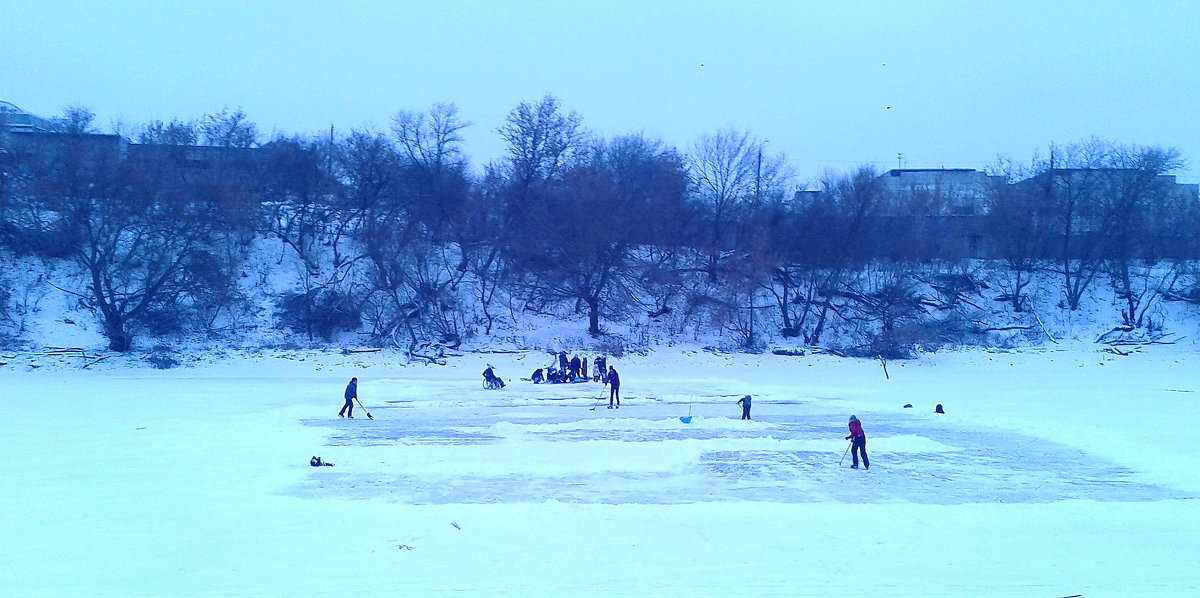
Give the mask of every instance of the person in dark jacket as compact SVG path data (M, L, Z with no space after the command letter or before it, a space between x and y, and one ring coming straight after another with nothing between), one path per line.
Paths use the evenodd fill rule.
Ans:
M339 417L346 417L353 418L353 402L357 397L357 377L352 377L344 392L345 404L339 412Z
M490 389L504 388L505 384L502 379L497 376L494 372L494 367L490 364L488 364L486 369L482 373L486 387Z
M606 381L607 365L607 359L603 356L598 356L595 360L596 381L607 383Z
M574 355L569 363L571 381L580 376L581 366L581 361L578 355Z
M751 395L747 395L737 401L737 403L742 405L742 420L751 420L750 414L751 406Z
M559 365L559 372L565 377L569 369L569 361L565 351L561 351L558 355Z
M590 380L588 366L588 358L584 357L581 362L581 368L579 373L580 377L584 379L584 381Z
M619 387L620 389L620 377L614 367L610 366L606 378L607 382L610 386L610 404L608 408L614 408L614 400L615 402L615 408L619 408L620 404Z
M864 469L869 469L869 462L866 450L866 438L865 433L860 422L855 415L851 415L848 425L850 434L846 439L851 440L852 468L858 469L859 457L861 453Z
M534 384L538 384L544 381L543 368L538 368L532 373L531 379Z

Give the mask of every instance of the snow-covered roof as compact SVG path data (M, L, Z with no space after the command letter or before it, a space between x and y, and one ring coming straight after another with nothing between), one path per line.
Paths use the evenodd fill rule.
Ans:
M0 99L0 113L28 114L28 113L11 103Z
M43 118L28 112L7 101L0 100L0 115L4 116L4 128L10 131L27 132L40 132L51 131L56 127L54 121Z

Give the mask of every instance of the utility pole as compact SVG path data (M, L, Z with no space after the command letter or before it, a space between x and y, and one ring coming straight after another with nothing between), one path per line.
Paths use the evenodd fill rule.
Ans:
M755 184L755 198L756 202L761 202L761 171L763 147L768 140L764 140L758 144L757 151L756 177Z

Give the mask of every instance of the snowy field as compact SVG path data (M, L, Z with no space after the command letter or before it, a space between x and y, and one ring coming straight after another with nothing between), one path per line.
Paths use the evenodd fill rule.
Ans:
M388 354L227 356L160 371L109 360L87 370L46 359L37 369L16 361L0 368L4 515L0 522L0 594L8 596L1072 596L1188 596L1200 594L1200 416L1200 373L1193 347L1160 346L1122 357L1079 345L1038 351L944 353L888 365L888 380L879 362L838 358L726 355L671 349L612 360L624 379L622 409L609 411L601 384L534 385L521 379L550 361L545 353L468 354L442 366L410 365ZM846 422L855 413L868 433L869 471L849 469ZM338 419L342 391L350 376L360 377L359 396L374 418ZM487 362L510 383L501 391L483 390L480 375ZM754 395L753 421L741 421L737 397ZM336 466L310 468L313 454Z

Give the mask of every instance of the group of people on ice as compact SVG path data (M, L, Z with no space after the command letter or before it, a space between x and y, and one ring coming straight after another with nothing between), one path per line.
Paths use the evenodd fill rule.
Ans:
M566 351L560 351L555 357L555 361L547 367L536 369L529 379L535 384L554 383L600 382L609 386L609 403L608 408L620 408L620 388L621 380L620 375L614 366L608 365L606 356L597 356L592 363L593 369L589 371L589 363L587 357L580 358L578 353L568 360Z
M851 442L847 450L852 456L852 469L859 469L860 458L864 470L869 468L869 460L866 448L866 435L861 422L855 415L851 415L848 422L849 435L844 438ZM621 378L614 366L606 366L606 357L600 356L595 361L597 374L594 380L603 382L610 387L608 409L620 408L620 390ZM566 360L565 351L558 354L561 370L586 380L587 360L576 356L571 360ZM357 399L357 388L358 380L356 376L349 381L344 393L345 402L338 416L353 418L354 403ZM485 385L490 388L503 388L506 384L495 374L493 365L489 364L483 373ZM736 402L742 406L742 420L750 420L752 396L746 395ZM542 382L541 367L534 372L532 379L536 384ZM319 457L313 457L312 466L333 465L320 462ZM935 411L939 413L945 413L939 403ZM551 366L550 371L557 371Z
M550 365L544 368L539 368L534 371L529 379L536 384L545 383L568 383L594 381L599 382L607 382L608 373L611 368L607 368L607 358L599 355L594 361L594 373L589 373L589 363L587 357L580 358L578 354L569 359L565 351L560 351Z

